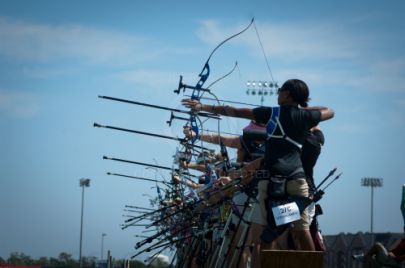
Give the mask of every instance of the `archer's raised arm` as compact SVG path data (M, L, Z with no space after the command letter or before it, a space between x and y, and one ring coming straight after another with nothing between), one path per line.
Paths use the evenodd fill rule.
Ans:
M199 101L190 99L183 99L182 102L183 105L195 111L203 111L221 115L231 117L243 118L253 120L255 119L253 113L253 109L247 108L237 108L230 106L223 106L211 105L201 104Z
M314 106L310 107L306 107L302 109L311 110L318 110L321 114L321 120L319 121L323 121L328 120L334 117L334 113L335 114L333 109L326 107L317 106Z
M206 142L216 144L220 144L221 142L227 147L235 148L237 149L241 148L241 145L239 136L224 136L216 134L201 134L200 136L199 134L199 139ZM195 133L190 127L187 126L183 128L183 132L187 138L195 138L196 134Z

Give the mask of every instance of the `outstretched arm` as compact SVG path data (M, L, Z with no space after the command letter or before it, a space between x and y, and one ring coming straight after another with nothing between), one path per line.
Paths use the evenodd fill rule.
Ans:
M334 117L334 110L330 108L326 107L317 106L313 106L311 107L307 107L302 109L311 110L318 110L321 114L321 120L319 121L323 121L328 120Z
M216 134L201 134L199 137L200 140L210 143L216 144L220 144L221 141L226 147L237 148L235 149L241 148L241 145L239 136L224 136ZM183 132L187 138L194 138L196 134L195 133L190 127L184 127Z
M179 176L176 175L172 176L172 178L173 182L177 184L180 183L181 183L193 189L197 189L201 187L202 185L191 181L189 180L182 180Z
M206 166L204 164L200 164L188 163L185 161L181 161L180 164L181 167L187 169L191 169L203 172L207 171L206 170Z
M190 99L183 99L182 102L183 105L195 111L203 111L221 115L232 117L243 118L253 120L255 119L253 114L253 110L248 108L237 108L230 106L221 106L211 105L201 104L199 101Z

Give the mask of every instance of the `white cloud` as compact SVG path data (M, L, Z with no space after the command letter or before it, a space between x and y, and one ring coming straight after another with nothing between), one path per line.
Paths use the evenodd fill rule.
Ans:
M64 25L58 26L42 24L37 24L11 20L0 16L0 55L32 60L39 61L47 61L69 59L81 59L85 62L96 63L120 64L143 59L148 56L144 53L136 53L137 49L145 45L144 39L121 33L78 25Z
M321 86L335 86L339 84L339 88L356 89L371 91L405 92L405 55L400 47L389 47L393 50L397 49L398 53L393 56L393 51L387 51L386 43L391 44L394 40L391 34L374 32L373 30L354 27L361 21L373 20L373 17L362 17L340 22L332 20L314 23L310 21L286 23L256 23L263 46L271 63L275 62L282 68L273 69L273 73L277 73L276 80L280 79L284 80L293 77L303 78ZM245 26L239 25L231 28L224 27L213 21L201 21L201 27L197 33L200 39L213 46L222 41L225 37L237 32ZM231 42L246 45L255 57L263 58L259 42L254 29L252 28Z
M257 28L263 45L267 54L277 58L281 58L288 61L294 61L306 59L318 59L345 58L354 56L353 47L351 40L355 36L348 36L344 29L336 26L337 25L303 23L297 24L293 23L289 24L283 23L265 23L261 24L256 22ZM246 26L240 25L230 28L225 28L219 25L214 21L201 21L201 27L196 33L203 41L212 45L217 44L229 36L241 30ZM255 31L254 25L247 31L232 41L242 43L257 51L259 56L261 56L259 41Z
M81 71L79 70L81 69L69 68L70 67L63 68L59 68L41 67L36 66L32 67L24 67L21 71L23 75L24 76L32 78L43 79L49 79L51 76L52 78L59 77L57 78L62 77L68 75L76 74Z
M175 85L178 80L178 74L173 72L167 71L144 70L137 70L133 71L129 71L118 74L116 76L124 80L141 84L154 88L156 87L160 87L163 85L169 85L167 84Z
M350 29L350 25L359 22L354 20L343 23L331 20L324 23L307 22L303 23L256 22L264 46L271 63L276 62L285 69L278 67L276 80L295 76L317 83L321 86L338 84L343 88L355 88L378 91L382 90L397 91L404 91L405 79L405 56L398 54L395 59L382 56L375 56L374 46L377 41L383 43L387 36L368 33L356 34ZM51 25L22 22L0 17L0 55L32 60L38 62L50 61L57 62L63 60L78 59L85 63L101 63L111 65L136 63L140 61L148 62L162 55L191 55L196 51L192 48L172 48L162 43L154 49L154 43L144 38L118 32L77 25ZM230 27L225 27L212 20L204 20L197 34L200 39L214 47L228 37L244 28L248 22ZM165 71L140 70L135 72L125 72L119 75L123 79L152 86L160 86L177 83L178 74ZM239 44L248 47L248 51L263 60L254 27L231 41L234 47ZM45 67L38 64L35 68L24 68L24 74L34 77L60 76L67 73L75 72L74 66L67 69ZM330 61L339 62L339 66L327 63ZM369 20L373 18L365 17L360 20Z
M29 118L33 117L38 114L40 110L39 97L31 93L25 92L18 92L7 90L0 89L0 110L1 114L12 117L17 118Z
M142 69L138 70L130 71L120 73L115 75L117 77L125 81L128 81L132 83L137 83L135 84L149 88L158 89L166 91L168 87L175 89L179 82L179 73L174 71L167 71L151 70ZM189 80L198 76L194 73L183 73L184 80ZM183 83L188 83L188 81L183 81Z

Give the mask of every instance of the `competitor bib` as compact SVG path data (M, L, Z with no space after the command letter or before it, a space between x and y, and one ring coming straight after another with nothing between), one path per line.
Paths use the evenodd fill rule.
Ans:
M273 215L275 222L277 226L296 221L300 219L300 214L299 209L296 203L294 202L293 202L281 205L272 208Z

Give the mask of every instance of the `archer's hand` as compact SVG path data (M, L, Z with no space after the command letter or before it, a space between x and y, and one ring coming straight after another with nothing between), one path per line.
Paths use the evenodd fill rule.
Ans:
M176 175L173 175L172 178L173 182L176 184L180 183L181 181L180 177Z
M191 139L195 137L196 135L196 134L189 126L185 126L183 129L183 132L187 138Z
M180 161L180 163L179 163L181 168L188 169L188 163L185 161Z
M190 108L194 111L198 111L197 112L202 110L202 105L199 101L190 99L184 99L181 101L184 106L188 108Z
M215 184L217 187L221 187L231 182L233 180L229 177L220 177Z

